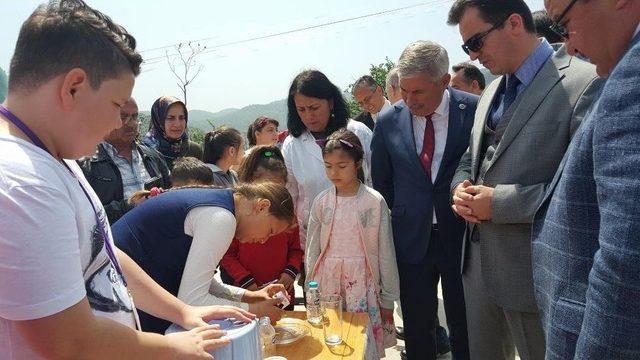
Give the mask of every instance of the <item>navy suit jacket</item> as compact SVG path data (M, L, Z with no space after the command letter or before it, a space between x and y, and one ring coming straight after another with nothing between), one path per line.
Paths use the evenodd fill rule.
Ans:
M533 275L536 299L541 311L547 346L547 359L640 359L640 85L640 34L632 40L629 49L610 74L598 99L576 133L534 219L532 234Z
M447 238L448 247L445 255L457 260L459 265L464 229L464 221L456 216L451 209L450 184L459 161L469 144L470 133L478 100L477 96L449 88L450 98L448 131L444 153L434 184L427 176L417 154L413 131L412 116L408 107L401 101L378 117L371 145L372 152L371 171L374 188L382 194L391 210L393 233L398 262L415 264L420 262L426 254L430 239L434 206L441 235Z

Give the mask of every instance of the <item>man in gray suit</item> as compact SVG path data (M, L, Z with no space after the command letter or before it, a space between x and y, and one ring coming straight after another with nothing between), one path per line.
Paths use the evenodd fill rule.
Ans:
M462 158L452 182L454 211L469 222L463 248L463 282L466 304L470 353L472 359L514 359L514 345L522 359L543 359L545 350L544 337L533 289L530 232L533 217L570 141L600 84L594 82L596 75L592 65L572 57L556 57L549 43L536 37L531 12L523 0L457 0L450 10L448 23L459 26L464 49L473 61L477 59L495 75L503 75L488 86L478 104L469 148Z

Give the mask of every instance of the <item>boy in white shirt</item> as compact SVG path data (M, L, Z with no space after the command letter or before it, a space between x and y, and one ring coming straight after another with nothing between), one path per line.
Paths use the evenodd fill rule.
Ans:
M63 159L76 159L93 152L98 142L113 129L121 126L120 107L129 99L142 58L135 50L135 39L107 17L78 0L60 0L39 6L22 26L11 63L8 97L0 109L0 263L0 350L4 359L65 358L116 359L204 359L212 357L205 351L229 343L216 327L205 325L209 319L232 317L248 321L253 315L240 309L229 307L194 307L184 304L157 285L127 256L115 248L103 207L75 163ZM194 330L175 335L165 336L136 331L136 312L128 288L139 306L144 311Z

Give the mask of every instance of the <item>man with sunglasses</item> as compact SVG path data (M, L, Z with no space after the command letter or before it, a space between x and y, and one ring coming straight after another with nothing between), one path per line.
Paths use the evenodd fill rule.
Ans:
M169 170L161 155L155 150L136 142L139 132L138 106L134 99L130 98L120 109L121 127L113 130L97 147L96 152L92 157L81 160L80 165L89 183L100 199L105 209L109 222L114 223L131 208L126 202L132 194L145 188L157 187L168 188L170 185Z
M629 0L578 1L574 0L546 0L545 5L557 31L566 39L566 47L569 54L582 54L595 64L599 75L607 78L600 95L578 129L535 217L532 232L532 248L535 290L545 330L548 359L616 359L627 360L640 358L640 260L640 223L638 202L640 192L640 2Z
M488 86L478 104L469 149L462 158L451 185L455 212L468 222L462 269L468 324L470 354L473 359L514 359L516 349L522 360L543 359L545 355L545 341L534 293L531 259L530 229L535 211L541 202L546 188L551 181L573 134L589 106L599 86L593 66L576 58L555 55L549 43L536 37L532 15L524 0L457 0L450 10L448 24L458 25L464 43L462 47L472 60L478 60L495 75L502 75Z

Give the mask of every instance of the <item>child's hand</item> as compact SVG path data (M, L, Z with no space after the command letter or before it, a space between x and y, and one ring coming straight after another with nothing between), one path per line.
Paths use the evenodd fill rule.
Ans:
M287 273L283 273L280 277L278 283L284 285L285 289L288 291L292 289L295 279L288 274Z
M250 304L266 300L271 300L275 294L281 291L286 291L283 285L279 284L271 284L259 290L255 291L246 291L243 296L242 301Z
M388 309L382 308L380 309L381 313L381 316L383 324L386 323L393 323L394 319L393 318L393 309Z

